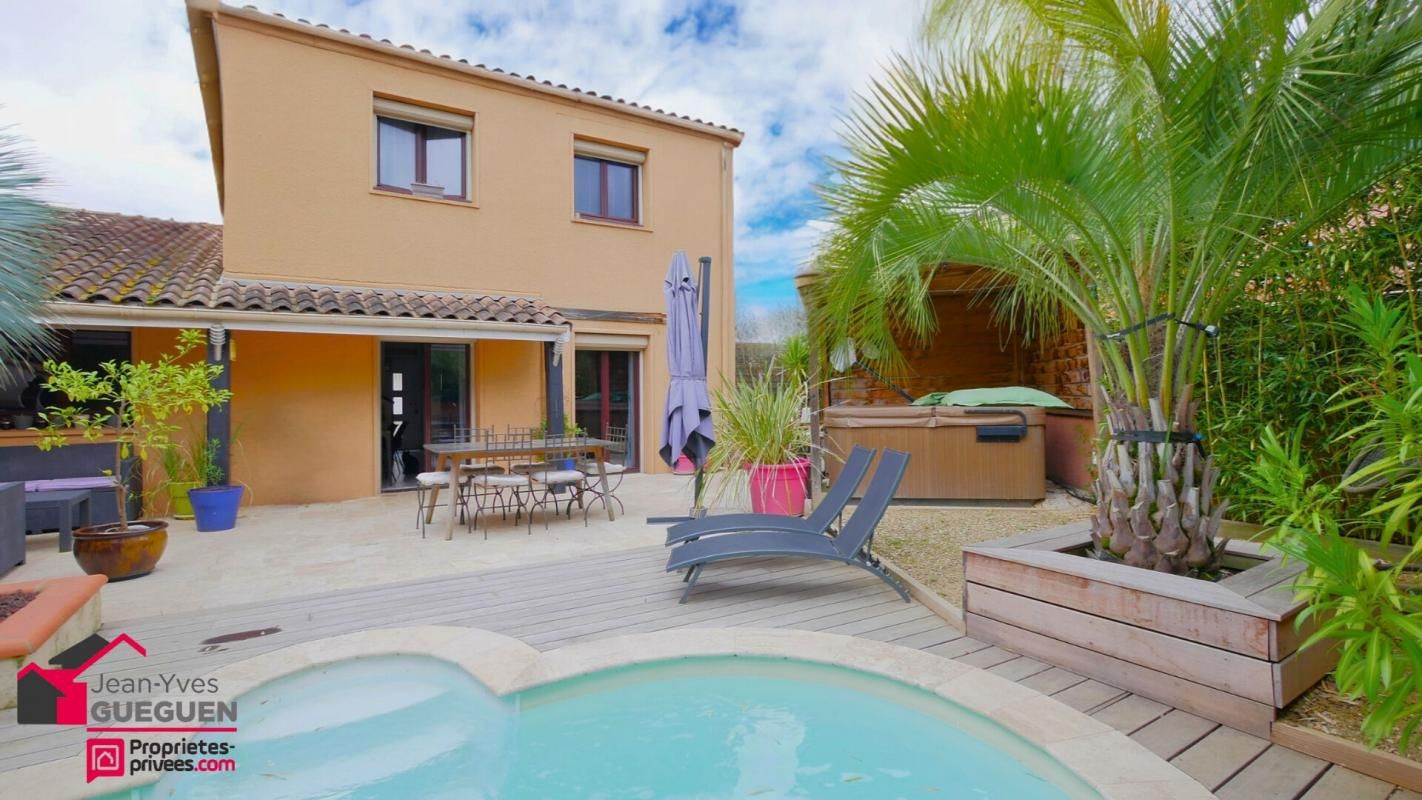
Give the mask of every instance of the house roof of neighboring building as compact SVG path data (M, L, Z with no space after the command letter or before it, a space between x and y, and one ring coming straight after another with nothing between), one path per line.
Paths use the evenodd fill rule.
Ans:
M222 226L210 223L184 222L82 210L58 210L59 221L34 235L47 254L52 288L56 300L75 303L218 310L408 318L562 326L568 323L560 313L537 298L381 288L363 288L264 281L229 277L223 275Z

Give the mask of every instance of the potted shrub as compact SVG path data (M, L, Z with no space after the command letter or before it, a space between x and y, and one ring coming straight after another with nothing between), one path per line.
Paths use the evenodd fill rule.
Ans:
M156 362L105 362L96 370L81 370L71 365L51 360L45 363L47 390L65 395L73 406L51 407L41 416L45 426L37 446L43 450L66 445L65 430L79 429L90 442L108 436L115 442L115 468L107 473L116 480L117 523L79 528L74 533L74 556L85 573L106 575L112 581L145 575L155 567L167 544L167 521L152 519L129 521L126 508L127 490L121 474L123 460L135 453L140 459L169 447L171 434L177 428L169 420L174 414L205 411L230 400L231 392L211 385L223 368L203 362L183 363L184 358L204 343L200 330L182 330L173 350L160 356Z
M785 380L772 369L760 375L717 390L713 398L717 432L716 443L707 461L707 471L720 476L723 489L728 484L739 485L739 470L747 473L752 510L756 512L798 516L804 513L809 462L807 457L812 448L808 429L801 421L801 411L807 400L805 384L798 380Z
M200 461L202 486L188 490L188 496L194 515L197 531L210 532L230 530L235 526L244 486L225 483L225 475L215 456L220 443L216 440L207 440L202 448L203 456Z
M187 495L188 490L204 485L198 479L198 471L193 458L194 453L185 452L185 448L178 445L171 445L163 450L163 467L166 478L164 483L169 497L170 510L173 517L180 520L193 520L193 510Z
M574 421L565 417L563 437L581 437L587 435L587 431ZM576 469L576 459L572 458L557 459L552 462L557 469L564 470ZM548 434L548 422L545 417L532 432L534 438L545 438Z

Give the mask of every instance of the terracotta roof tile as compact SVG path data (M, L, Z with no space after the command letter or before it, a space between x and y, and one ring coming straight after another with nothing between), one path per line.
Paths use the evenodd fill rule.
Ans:
M363 288L266 282L222 276L222 226L79 210L59 210L59 222L35 235L49 252L50 282L55 299L73 302L251 311L373 316L554 325L568 324L559 312L535 298L397 289Z

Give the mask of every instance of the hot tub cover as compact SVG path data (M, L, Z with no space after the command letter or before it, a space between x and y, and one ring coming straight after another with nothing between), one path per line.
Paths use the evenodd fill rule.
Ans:
M933 392L925 395L912 402L916 406L1035 406L1049 408L1072 408L1069 404L1050 394L1036 389L1018 386L1003 387L964 389L949 392Z

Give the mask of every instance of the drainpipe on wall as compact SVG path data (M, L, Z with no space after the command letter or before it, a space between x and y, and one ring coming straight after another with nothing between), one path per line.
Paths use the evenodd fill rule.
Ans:
M215 462L222 472L225 482L232 483L230 471L231 401L211 408L206 412L206 429L208 439L217 441ZM208 330L208 344L207 361L209 365L222 366L222 372L211 380L213 389L231 389L231 349L226 328L220 324L212 324Z

